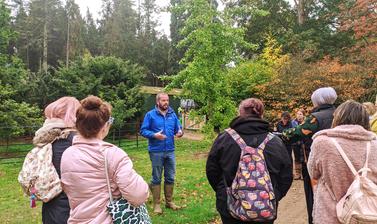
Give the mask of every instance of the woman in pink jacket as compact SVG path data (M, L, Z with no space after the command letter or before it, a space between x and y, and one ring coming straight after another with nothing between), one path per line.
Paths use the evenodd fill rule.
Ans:
M113 223L106 207L109 202L109 195L105 173L105 154L107 155L109 176L112 193L115 198L123 197L134 206L139 206L147 200L148 196L148 185L141 176L137 174L133 168L132 162L126 153L121 149L109 143L103 141L108 132L113 119L110 115L111 111L111 106L97 97L93 96L89 96L81 101L81 106L77 112L77 118L76 125L79 135L74 137L72 146L65 151L62 158L61 167L61 180L63 188L68 196L69 202L71 208L68 223L96 223L100 224Z
M366 149L367 141L371 143L368 165L370 172L368 172L368 178L377 184L377 142L375 133L369 131L369 116L364 108L361 104L354 101L347 101L338 107L334 113L333 128L321 131L315 134L308 162L308 170L311 178L318 181L314 191L314 198L313 219L315 224L340 224L337 218L336 209L336 204L346 193L354 178L353 174L339 153L331 139L334 138L339 144L358 172L364 165L366 158Z

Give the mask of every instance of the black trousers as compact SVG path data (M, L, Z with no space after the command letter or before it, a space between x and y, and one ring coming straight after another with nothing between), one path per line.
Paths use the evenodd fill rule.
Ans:
M313 195L313 191L311 183L311 180L307 169L307 165L306 163L302 163L302 173L304 185L305 194L307 209L308 219L308 223L311 224L313 223L312 210L313 212L313 201L314 203Z
M292 152L293 148L291 144L285 144L287 152L288 152L289 157L292 163L293 159L292 156Z
M304 158L303 151L302 146L303 148L302 144L293 144L292 147L295 159L295 162L302 163L304 162Z

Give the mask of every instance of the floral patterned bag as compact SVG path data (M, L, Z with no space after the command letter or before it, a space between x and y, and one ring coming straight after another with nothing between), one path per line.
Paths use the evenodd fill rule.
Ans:
M31 203L31 207L35 207L35 200L40 200L44 202L47 202L59 195L62 191L61 183L57 172L52 162L52 144L50 143L40 147L36 147L30 151L27 155L25 159L21 170L18 177L18 181L21 185L24 192L30 197Z

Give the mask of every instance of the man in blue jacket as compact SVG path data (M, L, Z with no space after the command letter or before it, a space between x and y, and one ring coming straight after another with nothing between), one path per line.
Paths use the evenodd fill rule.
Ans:
M148 138L148 147L151 163L152 161L152 178L150 186L153 197L153 208L155 213L161 214L162 210L160 204L160 198L161 186L162 172L164 169L164 190L166 205L166 207L175 210L181 208L172 202L175 173L175 156L174 152L175 148L174 141L174 136L178 137L182 137L183 134L182 127L177 116L171 107L169 107L169 96L165 93L159 93L156 97L156 107L150 111L145 115L143 123L141 127L141 135Z

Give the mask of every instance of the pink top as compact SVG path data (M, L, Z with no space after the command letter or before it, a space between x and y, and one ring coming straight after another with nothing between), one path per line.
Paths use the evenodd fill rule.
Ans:
M122 196L132 204L136 206L140 205L146 201L148 197L148 185L143 179L133 168L132 162L126 153L121 149L111 144L98 139L86 139L80 136L75 136L72 146L67 149L62 156L61 167L61 180L64 192L67 194L71 208L68 223L79 223L83 224L88 223L112 223L111 217L108 213L106 206L109 202L109 196L106 183L104 153L107 152L109 176L112 191L114 198Z

